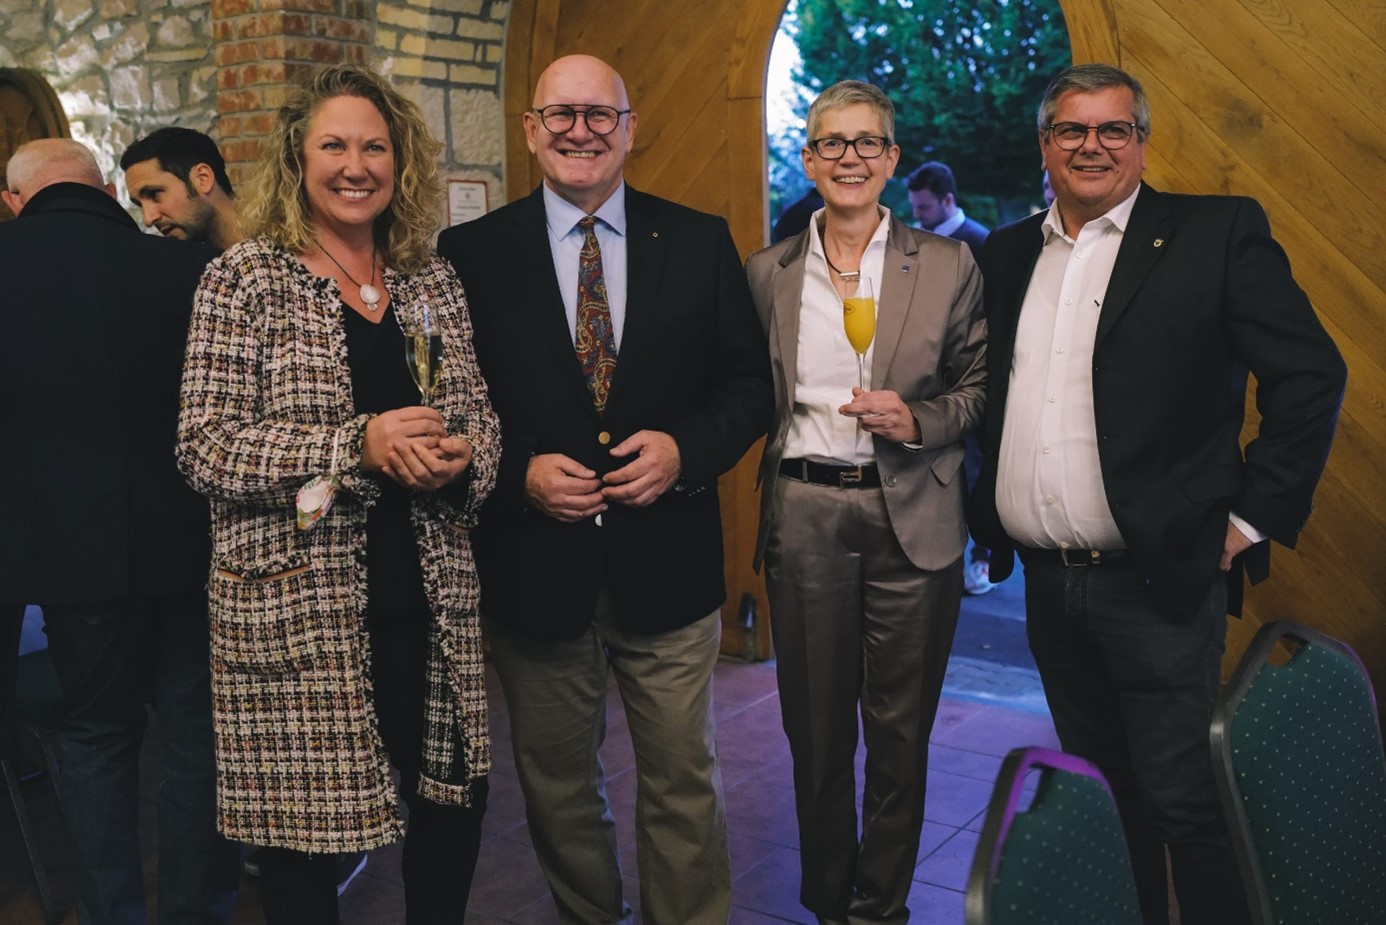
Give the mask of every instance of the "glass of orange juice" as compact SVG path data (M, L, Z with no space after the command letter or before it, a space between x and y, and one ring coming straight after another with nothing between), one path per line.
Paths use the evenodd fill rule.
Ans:
M876 323L876 306L871 281L868 277L843 278L843 290L842 297L844 329L849 342L857 355L859 370L859 384L863 392L867 390L864 371L864 358L874 338Z

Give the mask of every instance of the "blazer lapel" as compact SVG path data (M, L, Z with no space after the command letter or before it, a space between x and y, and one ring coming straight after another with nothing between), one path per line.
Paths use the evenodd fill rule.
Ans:
M786 250L772 278L773 304L769 334L772 341L771 356L779 359L782 372L781 383L783 394L777 397L785 408L790 406L796 381L798 336L809 235L805 233L796 238L796 244Z
M1099 317L1095 345L1099 345L1129 306L1149 271L1167 251L1167 245L1175 231L1170 210L1162 194L1142 184L1121 242Z
M877 284L877 312L875 346L872 362L871 388L876 391L882 388L899 343L906 319L914 299L914 292L918 275L918 247L914 238L899 219L892 217L883 261L882 278Z
M666 257L669 236L662 227L657 201L627 185L625 189L626 204L627 292L622 336L607 406L608 412L630 386L625 385L633 376L631 359L638 358L642 343L648 336L647 331L659 321L658 302L660 281Z

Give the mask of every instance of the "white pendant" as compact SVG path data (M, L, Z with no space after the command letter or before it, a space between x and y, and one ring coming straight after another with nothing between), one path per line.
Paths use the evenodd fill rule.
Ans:
M359 289L359 295L369 311L375 311L382 297L381 293L375 286L368 284L362 284Z

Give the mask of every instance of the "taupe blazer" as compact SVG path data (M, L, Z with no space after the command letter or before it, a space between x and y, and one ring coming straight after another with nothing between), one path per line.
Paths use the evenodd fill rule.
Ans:
M921 569L938 570L956 561L965 547L963 437L979 427L983 416L986 367L981 275L965 243L914 229L892 217L879 289L876 341L872 367L871 390L895 390L908 405L921 426L923 449L913 450L879 437L873 441L891 525L909 560ZM799 317L809 242L809 230L750 256L747 272L758 315L769 342L776 409L760 468L761 510L754 565L760 569L769 531L778 517L793 516L773 503L792 410L798 358ZM850 383L844 385L844 402L850 399Z

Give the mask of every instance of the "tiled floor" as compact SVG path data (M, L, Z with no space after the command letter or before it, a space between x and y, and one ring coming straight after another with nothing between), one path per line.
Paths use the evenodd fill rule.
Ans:
M1017 614L1019 589L1009 583L992 594L968 600L931 746L926 818L910 902L913 922L925 925L962 923L963 889L991 787L1002 757L1014 746L1057 744L1031 669L1026 667ZM719 750L728 805L733 884L732 925L814 921L798 904L798 861L789 756L781 728L773 665L722 660L714 676ZM510 756L504 701L492 678L494 760L486 832L467 921L476 925L553 923L558 921L528 840L519 790ZM399 880L399 848L378 850L341 899L342 919L348 925L392 925L403 922L403 892ZM7 799L0 803L0 924L41 925L42 916ZM634 772L631 747L618 697L612 695L608 738L603 753L619 841L626 849L633 845ZM23 786L41 833L42 846L68 924L73 922L71 887L47 782L34 779ZM246 877L234 923L260 923L257 881ZM638 886L632 862L626 876L629 900L638 907ZM147 841L153 838L152 802L147 804ZM997 658L998 650L1019 647L1020 656ZM145 789L152 800L154 780L147 776ZM153 862L145 866L152 882Z

